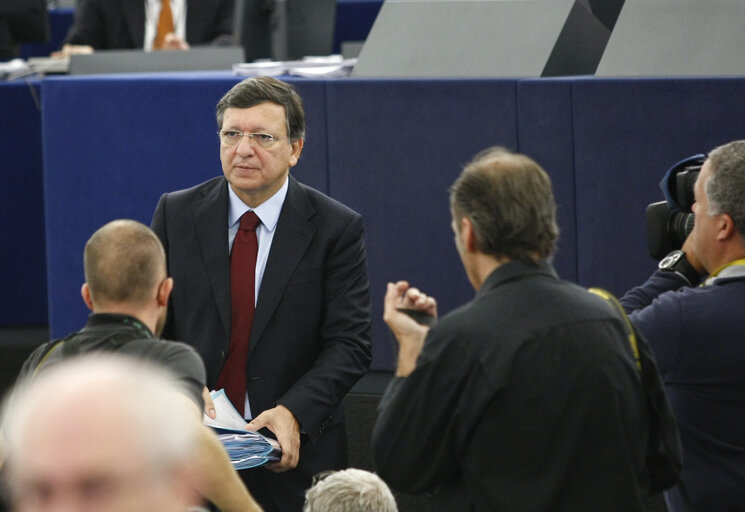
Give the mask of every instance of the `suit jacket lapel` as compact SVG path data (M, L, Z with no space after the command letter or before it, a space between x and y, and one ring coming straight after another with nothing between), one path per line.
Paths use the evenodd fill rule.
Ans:
M316 231L316 227L310 220L315 211L301 185L291 175L287 195L282 208L261 285L249 345L249 358L253 349L260 340L269 321L273 315L297 266L302 259Z
M226 334L230 332L230 267L228 245L228 194L227 183L225 179L216 180L210 189L205 190L205 194L201 201L195 203L193 210L193 218L198 246L204 266L209 278L209 283L212 289Z

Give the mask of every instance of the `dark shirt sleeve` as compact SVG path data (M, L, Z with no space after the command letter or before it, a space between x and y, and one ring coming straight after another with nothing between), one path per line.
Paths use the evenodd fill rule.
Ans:
M681 293L690 288L685 280L674 272L656 270L644 284L629 291L620 300L629 317L651 346L663 377L668 376L675 366L677 355L678 345L677 340L681 339L681 331L683 324L683 313L681 297Z
M200 411L204 410L204 402L202 394L206 379L206 372L201 358L193 348L183 343L177 342L162 342L171 344L172 347L167 356L163 361L163 364L174 372L177 377L179 384L187 395L198 405Z
M629 291L619 300L628 314L632 313L648 306L660 295L665 292L675 290L689 286L685 279L676 273L667 271L656 270L647 280L643 285L634 288Z
M466 355L459 352L455 346L439 336L435 328L430 331L414 371L408 377L396 377L390 383L378 407L378 417L373 431L372 448L375 469L393 488L410 493L421 493L458 479L460 462L464 457L471 427L476 421L473 417L474 411L483 411L488 387L482 377L481 366L468 361Z
M96 0L78 0L76 5L73 24L70 28L63 44L84 45L89 45L97 49L106 48L106 42L104 28L105 23L102 15L100 3Z
M193 348L181 342L148 339L129 343L119 351L151 361L167 369L175 378L178 385L189 398L198 406L201 412L204 408L204 402L202 394L206 379L206 372L201 358Z
M34 373L41 363L52 345L58 341L53 341L51 342L44 343L35 349L27 358L24 362L18 375L16 382L21 382L26 379L33 377Z

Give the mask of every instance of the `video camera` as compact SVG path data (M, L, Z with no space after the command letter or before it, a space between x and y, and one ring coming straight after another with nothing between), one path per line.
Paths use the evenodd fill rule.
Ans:
M650 256L655 259L660 260L673 250L680 249L693 228L694 218L691 208L694 202L694 185L706 158L702 153L687 158L677 163L667 170L659 185L666 200L648 205L646 211L648 247Z

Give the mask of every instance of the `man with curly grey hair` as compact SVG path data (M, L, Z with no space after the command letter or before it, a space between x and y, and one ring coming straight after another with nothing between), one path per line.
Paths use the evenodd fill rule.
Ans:
M679 485L666 492L665 496L670 512L709 510L745 511L745 371L745 323L741 318L745 300L745 140L737 140L711 150L694 185L694 228L680 250L674 251L661 261L659 267L643 285L629 291L621 300L635 325L647 339L655 354L680 430L684 462Z
M302 512L394 512L398 510L394 496L384 481L374 473L360 469L351 468L346 470L325 472L316 476L314 485L306 492L306 501Z

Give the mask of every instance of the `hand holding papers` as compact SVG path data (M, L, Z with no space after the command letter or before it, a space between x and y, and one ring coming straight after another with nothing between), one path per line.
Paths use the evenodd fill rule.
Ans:
M246 422L236 410L230 402L222 389L209 393L215 405L216 416L215 420L206 415L202 416L204 423L217 431L218 438L225 448L235 469L240 470L259 466L280 460L281 450L279 444L274 440L257 433L245 430Z

